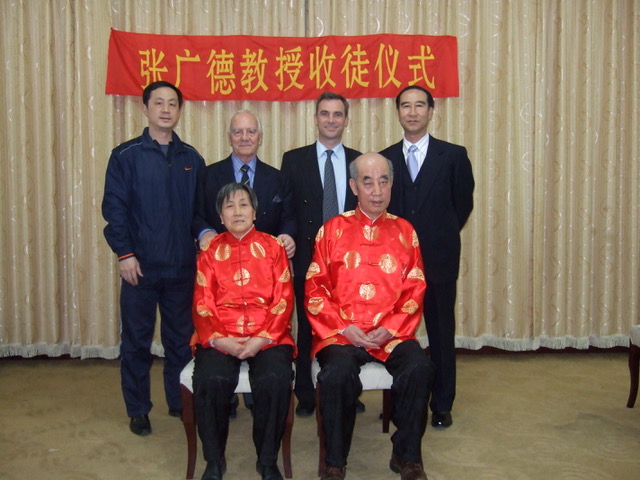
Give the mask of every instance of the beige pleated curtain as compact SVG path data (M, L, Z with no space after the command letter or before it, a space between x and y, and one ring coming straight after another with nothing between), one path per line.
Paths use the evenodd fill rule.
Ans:
M416 1L346 0L124 1L2 0L0 52L4 67L0 80L4 112L0 120L1 160L0 356L62 355L116 358L119 344L118 278L115 258L102 236L104 224L100 210L106 164L112 147L139 134L146 124L138 98L104 95L109 29L158 34L304 36L375 34L379 33L451 35L458 37L460 97L438 100L430 130L435 137L467 146L476 177L475 208L463 233L463 254L458 292L457 346L474 349L489 345L507 350L626 345L631 325L638 323L640 292L640 134L640 2L636 0L498 0ZM186 102L177 132L211 163L226 157L230 151L225 133L232 112L246 107L260 116L266 130L259 158L279 168L282 152L314 141L313 102ZM344 144L362 151L377 151L402 138L392 99L351 100L351 119ZM153 352L163 353L157 340Z

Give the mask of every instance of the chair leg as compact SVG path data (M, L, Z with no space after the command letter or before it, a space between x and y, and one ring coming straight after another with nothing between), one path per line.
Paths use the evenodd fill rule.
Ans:
M282 441L282 455L285 477L289 479L293 477L291 461L291 440L294 415L294 393L292 387L290 395L290 402L288 414L286 421L285 429Z
M195 421L195 412L192 392L188 390L185 386L181 385L182 407L182 420L187 440L188 456L186 479L192 479L194 475L195 466L197 451L197 439Z
M326 457L325 434L322 425L323 421L321 412L320 399L320 382L317 382L315 394L316 408L317 434L319 438L319 451L318 472L318 476L322 476L326 469Z
M631 344L629 351L628 363L630 375L630 391L627 404L627 408L633 408L637 397L639 380L640 362L640 346Z
M391 412L391 389L383 389L383 413L382 411L383 428L382 429L383 433L389 433L389 428Z

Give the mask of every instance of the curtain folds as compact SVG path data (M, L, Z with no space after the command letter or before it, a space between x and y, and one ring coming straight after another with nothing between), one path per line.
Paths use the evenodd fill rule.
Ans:
M104 95L109 29L147 33L210 35L238 34L276 36L363 35L379 33L450 35L458 37L460 97L437 100L430 131L435 137L467 146L476 178L475 208L463 232L463 254L458 291L457 346L473 349L489 346L507 350L521 350L626 346L632 324L637 324L640 311L640 50L640 0L528 1L355 0L342 2L278 0L222 0L218 2L102 0L6 0L1 18L0 54L6 69L0 80L5 107L0 126L4 160L1 164L0 357L37 355L116 358L119 347L118 281L116 260L102 236L104 225L100 210L106 165L112 147L140 133L146 124L139 98ZM255 111L266 130L259 158L279 168L283 151L315 141L314 102L186 102L177 132L200 151L209 164L231 152L225 135L231 114L241 107ZM351 100L350 122L344 144L362 151L378 151L402 138L393 99ZM153 353L163 354L157 337Z

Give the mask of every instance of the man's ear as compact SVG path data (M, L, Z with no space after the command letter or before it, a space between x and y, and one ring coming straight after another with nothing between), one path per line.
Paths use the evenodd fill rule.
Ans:
M350 178L349 181L349 185L352 191L355 196L358 196L357 192L356 183L354 179Z

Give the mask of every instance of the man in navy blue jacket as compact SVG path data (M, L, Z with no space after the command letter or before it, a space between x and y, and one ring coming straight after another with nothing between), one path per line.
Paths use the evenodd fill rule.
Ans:
M152 432L148 415L152 407L150 392L151 347L158 308L161 316L161 337L165 355L164 370L164 388L170 415L180 417L182 409L179 381L180 370L192 359L189 343L193 330L191 314L196 256L196 245L190 229L193 216L197 174L206 165L200 154L191 146L183 142L173 130L181 117L182 97L180 90L168 82L160 81L148 85L143 92L144 113L149 121L141 136L120 145L113 150L107 167L102 212L107 223L104 232L107 242L118 258L121 281L120 305L121 315L121 384L131 431L138 435L147 435Z

